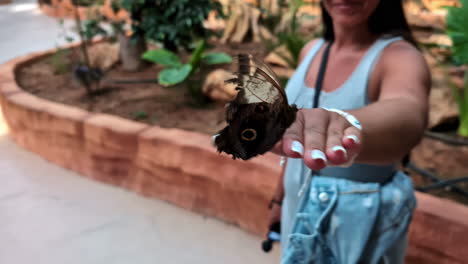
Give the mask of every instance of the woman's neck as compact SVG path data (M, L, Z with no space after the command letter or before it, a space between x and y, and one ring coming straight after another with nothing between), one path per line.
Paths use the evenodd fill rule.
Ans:
M334 24L334 37L335 37L333 45L335 50L350 50L357 51L368 48L369 44L370 45L376 40L377 36L373 35L368 29L367 25L357 26L348 27Z

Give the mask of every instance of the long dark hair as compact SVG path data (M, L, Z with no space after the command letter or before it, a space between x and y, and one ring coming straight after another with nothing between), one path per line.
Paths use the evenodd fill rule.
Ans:
M369 31L375 35L393 37L400 36L410 43L417 47L417 43L413 37L407 21L405 15L402 4L402 0L380 0L379 4L369 18ZM327 40L330 41L334 40L334 35L332 19L331 17L324 7L322 0L320 3L324 25L323 37Z

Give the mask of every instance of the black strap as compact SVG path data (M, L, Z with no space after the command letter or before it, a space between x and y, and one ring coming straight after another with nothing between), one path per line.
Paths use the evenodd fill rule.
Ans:
M322 58L319 70L317 77L315 88L315 93L313 105L313 108L317 108L319 104L319 100L322 88L324 76L325 76L326 68L328 62L329 52L333 42L331 40L327 45L322 56Z

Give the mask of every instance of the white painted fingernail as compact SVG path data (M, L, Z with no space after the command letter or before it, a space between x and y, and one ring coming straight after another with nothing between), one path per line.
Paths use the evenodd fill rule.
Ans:
M214 144L217 137L221 135L219 134L215 134L217 135L213 135L212 138L212 143Z
M336 152L338 151L342 151L344 153L345 157L347 156L347 152L345 148L341 146L334 146L332 149L332 151Z
M322 160L326 163L327 161L326 156L323 151L317 150L312 150L311 155L312 159L316 160L318 159Z
M347 139L351 139L353 142L357 144L358 142L359 144L359 138L355 135L350 135L346 136Z
M297 141L293 141L291 145L291 150L301 155L302 157L303 153L303 145L301 143Z

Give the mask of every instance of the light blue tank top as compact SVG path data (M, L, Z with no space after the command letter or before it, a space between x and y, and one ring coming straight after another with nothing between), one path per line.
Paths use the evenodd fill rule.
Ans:
M382 51L390 44L403 39L399 37L394 38L382 38L377 40L367 51L354 71L341 87L331 92L326 92L322 91L319 100L319 107L334 108L342 110L349 110L363 107L370 103L368 96L368 84L371 73L376 62ZM296 159L288 158L284 179L285 198L284 199L282 217L282 234L283 236L289 233L299 201L298 193L303 183L311 171L304 163L302 159ZM305 83L305 77L308 69L315 56L325 42L322 38L311 49L298 67L286 86L286 93L290 104L296 104L298 108L312 108L315 89L307 86ZM394 165L373 165L357 163L348 168L336 167L328 167L320 171L319 175L370 182L379 177L389 178L394 174L396 169Z
M363 57L354 71L341 87L331 92L322 91L319 100L319 107L334 108L342 110L347 110L359 108L369 104L368 93L368 83L373 67L384 48L390 44L401 39L399 36L394 38L379 39L372 45ZM312 108L315 89L307 86L305 83L305 77L308 69L312 61L324 42L321 38L311 49L301 63L294 74L289 81L286 87L286 91L288 98L290 104L296 104L298 108ZM320 174L324 176L331 175L338 178L358 179L361 181L372 181L377 177L384 177L392 175L395 169L393 165L384 166L363 164L355 164L348 168L334 167L329 167L322 170ZM307 174L307 169L301 167L305 166L301 159L289 159L286 174L289 177L297 176L299 170L304 170Z

